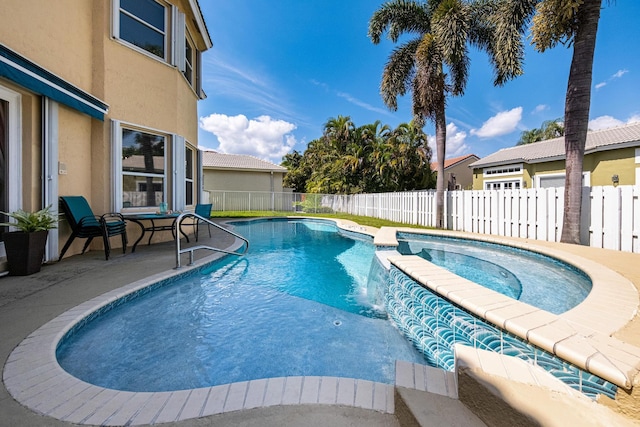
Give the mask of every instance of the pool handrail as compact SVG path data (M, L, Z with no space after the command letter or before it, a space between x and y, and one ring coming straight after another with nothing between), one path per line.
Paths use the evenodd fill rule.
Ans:
M221 226L207 218L201 216L193 212L186 212L181 214L180 214L176 220L176 230L180 230L180 228L184 219L189 217L193 218L197 221L203 221L245 242L244 248L244 252L235 252L209 246L205 245L198 245L183 249L180 248L180 233L176 233L175 241L176 253L176 265L175 269L181 268L181 262L180 255L183 253L189 252L189 261L188 265L193 265L194 261L194 250L204 249L239 256L245 255L249 248L249 241L244 237L236 233Z

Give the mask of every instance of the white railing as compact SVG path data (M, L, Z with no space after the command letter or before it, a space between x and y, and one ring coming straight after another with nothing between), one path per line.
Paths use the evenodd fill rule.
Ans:
M445 192L445 227L452 230L559 242L561 236L564 199L564 188L538 188L515 190L459 191ZM409 192L345 195L327 195L292 193L209 191L214 210L227 211L238 210L242 211L253 210L321 213L326 212L339 212L362 216L367 216L420 226L435 226L435 190ZM595 247L640 253L640 186L584 187L581 231L581 243Z

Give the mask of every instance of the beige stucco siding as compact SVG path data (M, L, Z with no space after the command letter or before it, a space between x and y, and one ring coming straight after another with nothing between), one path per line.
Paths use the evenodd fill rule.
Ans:
M268 192L273 191L278 192L282 192L282 187L283 173L273 173L273 188L271 184L271 172L247 171L215 170L210 169L204 169L204 191L264 191Z
M58 111L58 121L59 135L58 156L59 162L66 166L66 174L58 175L58 183L60 190L60 195L75 195L82 194L91 202L92 189L91 185L93 172L92 167L92 131L91 118L60 104Z
M462 189L467 189L471 188L473 176L472 169L467 166L476 159L471 159L452 166L445 171L445 180L448 180L452 173L456 178L456 184L460 185Z
M31 0L9 1L2 0L2 19L0 19L0 41L21 54L84 90L91 91L93 69L91 64L92 50L92 28L94 5L100 2L93 1L55 0L55 6L51 7L54 3L44 0ZM102 3L110 4L109 0Z
M113 137L111 127L112 120L168 135L170 145L173 141L170 135L179 135L195 149L198 143L197 94L178 68L126 43L112 37L112 0L3 0L0 18L0 42L24 57L107 104L108 112L102 122L58 103L58 160L66 166L66 174L58 176L58 195L81 195L86 197L95 213L99 215L113 209ZM0 85L22 94L22 190L23 208L30 210L40 208L42 197L42 167L41 96L0 78ZM185 22L196 48L206 50L208 43L198 31L191 12L194 5L187 0L167 0L186 14ZM166 187L171 195L171 149L169 144L166 154L168 167ZM59 244L63 245L69 234L68 227L63 223L60 228ZM82 240L68 251L67 256L80 252ZM196 172L194 189L200 188ZM100 249L101 243L96 240L93 249ZM169 23L167 35L170 39L172 29ZM116 238L112 243L117 247L118 243Z
M173 67L152 58L118 42L112 41L106 50L110 60L106 66L105 91L105 99L110 107L109 117L148 127L165 132L176 133L191 141L197 141L197 117L196 96L180 73ZM138 79L141 74L144 79Z

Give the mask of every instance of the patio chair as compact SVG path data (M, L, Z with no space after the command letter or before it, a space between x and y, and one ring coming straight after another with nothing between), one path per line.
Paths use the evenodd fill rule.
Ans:
M122 240L123 254L126 253L127 238L126 231L126 223L124 217L118 213L107 213L101 216L95 216L86 199L82 196L64 196L60 198L60 206L66 217L72 231L61 252L59 260L61 260L71 244L76 237L87 239L82 251L84 253L94 237L102 237L104 243L105 257L108 261L110 253L110 247L109 238L112 236L120 235Z
M194 213L202 217L207 219L211 218L212 204L197 204L195 208L195 212ZM202 221L196 218L194 222L195 232L195 239L197 243L198 237L199 225ZM209 234L210 239L211 237L210 224L207 223Z

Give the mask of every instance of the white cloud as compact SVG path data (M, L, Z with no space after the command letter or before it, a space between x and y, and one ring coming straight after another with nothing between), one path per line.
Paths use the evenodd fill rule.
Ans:
M472 129L470 133L481 138L489 138L508 134L515 131L522 117L522 107L516 107L511 110L499 112L499 113L485 121L480 129Z
M626 122L615 118L611 116L607 115L601 116L594 119L590 120L588 126L589 130L596 130L605 129L631 123L640 122L640 114L635 114L630 117Z
M533 114L535 114L543 112L549 109L549 106L545 104L540 104L535 107L532 113Z
M605 115L606 116L601 116L589 121L588 128L591 130L595 130L604 129L617 126L624 124L625 123L611 116Z
M627 120L627 123L633 123L640 122L640 114L636 114L632 116Z
M465 144L467 133L458 129L456 125L452 122L446 126L446 150L445 157L455 157L463 154L469 150L469 146ZM432 150L432 162L437 162L436 141L435 136L428 136L428 143Z
M627 69L623 69L619 70L611 76L612 80L614 78L619 78L623 76L625 74L629 72Z
M629 70L625 69L620 69L615 73L608 78L607 81L602 82L595 85L595 89L597 90L607 85L607 82L620 78L629 72Z
M283 156L289 152L297 142L295 137L291 133L297 125L281 120L275 120L268 116L262 116L250 120L245 115L229 116L218 113L200 118L200 127L216 136L219 142L218 150L223 153L236 154L247 154L279 164Z

